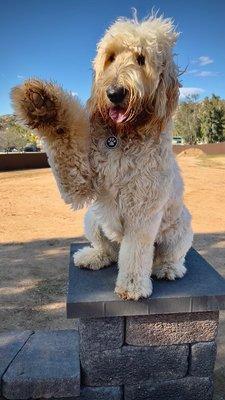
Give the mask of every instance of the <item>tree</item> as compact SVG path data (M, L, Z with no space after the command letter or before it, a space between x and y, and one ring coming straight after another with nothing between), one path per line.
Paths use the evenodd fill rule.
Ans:
M195 95L191 95L186 97L186 99L179 104L177 111L174 118L174 135L183 137L186 143L192 144L196 144L201 138L201 129L199 114L199 104L197 101L198 97Z
M225 111L224 102L221 101L220 97L213 94L211 98L206 97L201 104L200 113L200 119L202 136L208 143L221 142L225 140Z

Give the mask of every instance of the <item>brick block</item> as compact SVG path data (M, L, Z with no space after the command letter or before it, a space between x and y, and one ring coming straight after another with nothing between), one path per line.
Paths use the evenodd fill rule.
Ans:
M86 351L97 351L110 350L114 349L119 348L123 345L124 339L124 317L113 317L111 318L84 318L80 319L79 324L80 346L81 352Z
M125 384L137 383L149 380L170 379L182 377L186 375L188 368L188 359L189 349L187 345L173 345L175 346L142 347L124 346L120 349L114 350L108 350L101 352L91 352L91 354L85 353L81 354L82 382L88 386L115 386Z
M186 377L186 378L168 381L159 382L154 384L152 382L148 382L140 385L125 386L124 391L124 400L145 400L149 399L154 400L212 400L213 396L213 384L211 378L206 378Z
M57 398L64 397L79 396L80 392L80 375L79 352L79 342L78 333L74 331L49 331L47 332L37 332L31 336L22 349L15 358L2 378L3 384L3 395L8 399L25 399L48 398L53 397Z
M0 334L0 381L2 376L11 362L32 334L34 332L30 331L26 331L22 332L17 331L14 331L10 332L4 332ZM0 388L0 392L1 394L1 390Z
M216 349L217 349L215 341L211 342L198 343L191 345L191 352L190 365L189 374L194 376L198 376L207 377L213 374L214 367L216 356Z
M83 387L81 390L81 394L79 398L76 400L123 400L123 391L122 387Z
M125 343L136 346L147 346L177 344L210 341L214 340L217 334L219 314L218 312L201 312L197 313L165 314L148 316L126 317L126 326Z

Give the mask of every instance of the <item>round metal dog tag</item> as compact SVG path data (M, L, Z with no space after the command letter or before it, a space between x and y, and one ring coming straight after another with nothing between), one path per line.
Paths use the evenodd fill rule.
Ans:
M107 148L112 149L116 148L118 145L118 140L116 136L112 135L113 136L109 136L106 140L105 144Z

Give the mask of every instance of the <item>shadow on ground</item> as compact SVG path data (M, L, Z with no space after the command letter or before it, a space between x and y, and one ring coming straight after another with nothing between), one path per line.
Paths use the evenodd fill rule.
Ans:
M225 232L220 232L218 233L206 233L208 234L200 233L196 233L194 236L194 246L208 262L212 264L215 269L223 276L225 277Z
M62 329L74 327L74 321L67 320L65 306L68 274L69 250L71 242L80 242L85 240L82 236L78 238L61 238L45 240L37 240L25 243L7 243L0 246L0 258L1 262L0 275L0 330L29 329Z

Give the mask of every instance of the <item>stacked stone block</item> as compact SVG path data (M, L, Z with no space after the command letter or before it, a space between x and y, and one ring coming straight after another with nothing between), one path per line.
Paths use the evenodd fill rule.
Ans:
M155 400L198 400L211 400L213 395L213 383L212 376L216 354L216 346L215 342L218 326L218 311L193 313L168 314L145 316L94 318L81 318L79 322L81 377L83 389L97 391L99 395L109 388L111 389L111 398L108 394L107 399L118 400L144 400L148 399Z

